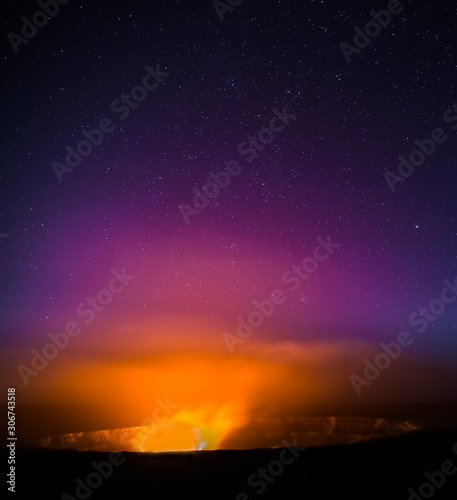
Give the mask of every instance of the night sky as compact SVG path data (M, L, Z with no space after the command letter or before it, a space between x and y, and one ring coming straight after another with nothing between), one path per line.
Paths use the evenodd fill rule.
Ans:
M214 6L212 0L68 1L32 38L11 39L10 32L22 37L23 15L30 20L40 8L37 2L21 1L2 7L2 85L0 257L0 301L3 386L16 387L20 402L50 404L72 430L141 424L155 398L171 396L182 408L245 399L280 405L294 392L294 405L306 405L303 386L321 402L439 401L455 398L457 347L457 274L456 158L457 152L456 3L433 2L246 0L233 7ZM365 358L371 359L404 330L414 339L379 377L357 395L349 376L363 376ZM32 348L41 352L51 337L69 324L75 335L45 368L23 378L19 365L31 368ZM282 300L249 336L233 344L240 316L244 321L274 291ZM391 19L368 44L354 27L362 28L390 4ZM85 421L58 409L60 403L92 407ZM428 310L445 288L449 280L448 304L439 300ZM221 376L237 372L237 390ZM289 368L301 377L288 387ZM400 155L415 166L400 167ZM42 422L44 435L54 432ZM135 410L124 409L134 400Z

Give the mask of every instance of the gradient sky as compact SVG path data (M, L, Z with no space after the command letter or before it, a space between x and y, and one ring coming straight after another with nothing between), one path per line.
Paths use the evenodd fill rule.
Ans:
M146 399L141 364L161 356L206 355L204 366L213 366L214 359L265 359L313 374L320 400L358 400L348 379L352 372L362 374L364 357L379 351L379 343L393 341L401 330L408 330L415 340L396 364L410 374L403 379L395 370L363 393L370 400L452 398L451 371L457 360L457 300L421 333L407 322L410 315L440 296L444 281L457 278L456 132L442 114L456 106L447 116L457 116L455 4L442 2L404 2L402 11L348 64L339 45L353 42L355 25L363 28L371 18L370 9L386 9L387 2L244 1L220 20L211 1L93 2L72 0L15 54L6 34L21 32L21 16L31 17L38 9L36 2L20 1L2 11L2 146L0 234L0 296L2 363L7 385L21 387L22 402L79 402L99 407L104 388L122 401L131 401L121 376L116 384L107 366L128 365L134 386ZM60 332L69 321L77 321L83 331L25 388L15 366L30 365L31 349L43 349L49 332ZM238 316L245 317L275 289L281 289L288 298L231 356L221 334L235 333ZM449 137L392 193L383 173L397 171L399 154L406 156L439 126ZM96 129L108 117L116 128L60 183L51 164L65 162L66 146L76 147L84 130ZM200 213L185 221L178 205L192 205L193 188L200 189L232 159L242 170ZM113 269L135 277L89 325L76 312L77 306L107 286ZM319 237L341 244L295 292L283 280L283 274L313 254ZM269 125L276 109L285 109L296 117L249 162L237 147ZM169 73L124 120L111 104L142 82L148 66ZM100 375L100 392L92 393L89 379L77 389L74 376L94 363ZM148 413L141 410L124 416L128 423L106 420L106 424L133 425ZM423 366L428 366L431 383L420 388L413 382L423 376ZM174 389L155 379L156 395L173 394ZM263 379L253 367L252 390L260 393ZM181 394L188 391L185 374L180 380ZM221 385L218 397L234 392ZM273 356L285 346L286 358ZM311 369L312 352L320 362ZM217 372L201 368L209 379ZM215 380L211 394L218 392Z

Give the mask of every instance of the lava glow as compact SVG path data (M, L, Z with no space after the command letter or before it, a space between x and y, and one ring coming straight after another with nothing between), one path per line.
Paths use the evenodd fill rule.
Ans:
M57 437L49 437L42 440L41 444L48 447L59 448L72 448L81 451L111 451L154 452L189 451L207 449L216 449L223 438L241 424L242 420L235 420L235 415L221 409L211 415L210 412L200 409L199 411L181 410L167 420L154 422L150 424L136 427L87 432L70 433Z
M139 451L144 452L177 451L189 451L197 449L202 450L206 444L203 440L198 428L182 424L169 422L160 425L156 428L146 434L139 444Z
M206 353L192 353L163 355L141 360L83 363L68 365L66 373L61 375L68 394L90 407L96 420L108 422L134 422L134 426L97 431L93 430L67 434L57 438L47 438L41 443L46 446L95 450L138 451L184 451L220 448L225 439L237 430L248 424L258 405L264 403L275 394L273 399L278 403L278 394L286 394L294 379L290 367L264 360ZM58 398L64 398L66 393L60 393Z
M206 337L207 342L189 346L183 336L169 336L167 344L153 350L145 342L140 351L122 352L118 347L100 356L89 356L81 351L46 370L37 381L46 388L41 391L49 401L58 401L57 413L66 425L41 441L41 445L56 448L73 448L77 450L155 452L226 449L237 449L278 445L282 440L271 425L261 425L263 434L252 432L254 421L271 422L277 417L307 416L310 409L320 408L331 400L335 411L356 398L347 377L364 357L374 357L377 347L359 343L313 343L254 341L246 342L239 354L232 355L211 343L211 338ZM395 381L407 375L413 366L421 366L423 362L404 353L401 363L394 364L366 394L374 399L390 397L404 398L414 396L414 387L408 387L409 394L403 394ZM424 376L416 387L426 388L430 380ZM428 365L424 364L421 373L429 373ZM221 340L221 333L213 337Z

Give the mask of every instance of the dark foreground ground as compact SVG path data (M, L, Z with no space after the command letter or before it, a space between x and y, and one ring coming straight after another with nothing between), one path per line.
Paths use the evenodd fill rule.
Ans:
M457 464L457 429L443 430L418 432L398 437L356 444L301 449L287 450L281 455L282 449L262 449L243 451L207 451L187 453L150 454L123 453L116 457L123 463L112 467L103 464L102 469L107 477L103 479L95 474L94 461L98 464L110 459L107 453L41 450L17 450L17 474L16 494L7 492L10 498L51 500L79 498L102 499L185 499L190 498L219 500L276 499L280 500L297 499L414 499L408 491L411 486L417 493L424 482L431 482L423 475L442 469L444 463L447 471L456 471L454 475L435 474L434 481L440 486L422 487L426 498L457 500L457 469L453 469L447 460ZM92 484L92 489L78 488L77 477L83 482ZM267 469L268 480L259 476L259 468ZM282 464L278 460L281 456L289 464Z

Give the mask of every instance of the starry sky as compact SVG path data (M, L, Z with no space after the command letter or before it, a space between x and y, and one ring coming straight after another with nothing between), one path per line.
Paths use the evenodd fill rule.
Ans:
M70 381L88 364L121 363L136 366L149 356L194 353L226 357L266 355L275 364L274 352L287 344L287 352L317 352L321 368L340 381L348 402L357 399L348 377L363 370L363 359L406 329L415 340L397 366L408 363L409 382L389 374L390 385L372 384L361 397L378 400L405 396L424 365L437 372L429 387L413 391L416 400L432 401L435 396L451 399L451 382L442 373L457 362L457 302L449 305L420 335L407 319L440 295L446 278L452 284L457 276L456 164L457 144L455 5L451 2L405 1L395 8L402 10L365 47L352 51L348 61L341 44L354 45L355 26L362 28L373 19L370 9L385 10L389 2L340 1L246 0L234 7L215 7L210 0L99 1L69 0L31 39L22 38L15 51L9 32L21 36L22 16L31 18L40 8L36 2L21 0L2 9L2 83L0 257L0 297L2 354L7 386L20 386L23 402L82 402L96 405L89 381L78 391ZM16 365L30 365L32 349L40 349L71 320L83 331L25 388ZM239 317L245 318L278 288L287 299L230 355L223 334L235 335ZM115 270L134 278L86 323L77 306L107 287ZM305 258L313 257L319 239L340 244L295 291L286 281ZM402 154L405 158L439 127L442 141L409 176L393 182ZM238 174L218 178L231 181L197 210L193 199L217 172L231 168ZM77 167L66 166L67 147L75 149L89 131L102 128L106 133L95 132ZM106 391L123 398L123 387L106 375ZM127 416L130 425L147 415ZM328 367L335 355L340 362Z

